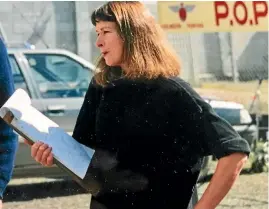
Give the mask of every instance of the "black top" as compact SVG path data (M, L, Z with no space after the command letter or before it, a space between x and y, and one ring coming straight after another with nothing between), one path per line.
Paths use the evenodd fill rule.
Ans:
M165 209L183 209L187 207L192 195L192 190L198 178L203 157L211 154L219 158L235 152L241 152L249 154L250 148L246 141L224 120L216 115L212 108L185 82L179 78L160 78L152 80L128 80L123 78L114 81L102 89L92 81L89 87L74 130L73 137L81 143L97 150L104 150L114 155L119 162L116 167L116 175L126 169L142 175L148 180L147 186L139 191L131 191L127 189L105 190L93 197L91 209L128 209L135 208L140 209L144 208Z

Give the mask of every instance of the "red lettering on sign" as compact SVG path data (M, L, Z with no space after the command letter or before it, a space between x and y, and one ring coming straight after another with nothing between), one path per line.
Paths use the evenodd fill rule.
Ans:
M201 23L191 23L186 25L190 28L204 28L204 25Z
M181 25L179 24L163 24L160 26L164 29L176 29L181 28Z
M248 17L248 13L247 8L243 1L236 1L233 9L233 14L238 24L239 23L240 25L244 25L247 21ZM239 19L237 10L239 6L240 7L243 8L244 12L244 17L242 18L241 16Z
M236 1L232 3L230 2L228 3L224 1L215 1L214 3L215 17L215 23L218 27L219 26L223 20L229 21L230 25L232 26L236 24L241 25L254 25L252 24L258 25L259 23L259 19L268 17L268 3L265 1L253 1L252 3L253 11L253 15L254 16L250 17L248 9L250 9L246 3L247 2L241 1ZM232 17L230 18L228 20L228 17Z
M262 17L266 17L268 13L268 6L266 1L253 1L254 18L254 19L256 26L258 23L258 18ZM263 5L264 9L263 11L258 11L258 7L259 5Z
M229 9L227 3L224 1L217 1L215 2L214 3L215 15L216 21L216 25L218 25L219 27L220 23L220 19L224 19L227 18L229 11ZM225 11L223 12L220 11L220 8L225 8Z

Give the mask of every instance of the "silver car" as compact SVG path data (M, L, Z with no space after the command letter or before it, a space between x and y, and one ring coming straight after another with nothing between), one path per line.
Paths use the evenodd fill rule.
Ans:
M67 132L72 134L76 119L80 109L87 89L90 81L93 75L94 66L80 57L65 50L50 50L10 49L8 50L15 86L15 88L21 88L27 91L32 100L32 105L52 120L58 124ZM56 166L48 169L41 166L34 161L30 155L30 148L24 144L22 138L19 138L19 148L17 152L13 177L22 177L45 176L51 177L62 176L65 174Z

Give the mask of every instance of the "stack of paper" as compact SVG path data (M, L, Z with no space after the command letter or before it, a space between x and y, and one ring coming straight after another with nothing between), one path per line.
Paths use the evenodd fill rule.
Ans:
M22 89L17 89L14 93L9 99L3 106L0 110L0 115L18 134L27 139L33 142L41 141L47 144L52 147L52 151L54 156L55 162L58 166L68 171L79 180L82 180L85 176L95 150L93 150L79 143L55 123L40 112L31 105L31 100L28 94Z

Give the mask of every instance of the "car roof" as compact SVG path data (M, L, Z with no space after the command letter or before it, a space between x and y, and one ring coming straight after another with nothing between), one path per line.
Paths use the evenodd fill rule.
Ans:
M202 95L201 97L206 100L210 100L221 101L221 99L217 97L213 96L211 96L205 95L207 96Z
M81 57L77 55L76 54L64 49L37 49L13 48L8 48L8 53L11 54L19 53L32 54L55 54L66 55L76 60L81 63L86 67L87 67L93 71L95 70L95 65L86 60Z
M67 51L67 53L70 51L63 49L52 49L54 48L50 49L52 48L48 49L36 49L20 48L8 48L8 52L11 53L15 52L30 53L59 53L63 52L66 53Z

